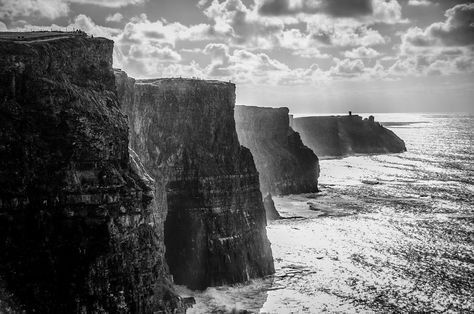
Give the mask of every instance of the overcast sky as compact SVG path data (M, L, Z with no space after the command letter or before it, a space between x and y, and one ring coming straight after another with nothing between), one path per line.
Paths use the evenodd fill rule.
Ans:
M0 0L0 30L75 27L95 35L111 38L115 41L114 64L136 78L182 76L234 81L237 85L237 103L261 106L287 106L294 113L343 112L350 110L357 112L429 112L474 111L474 1L434 0L194 0Z

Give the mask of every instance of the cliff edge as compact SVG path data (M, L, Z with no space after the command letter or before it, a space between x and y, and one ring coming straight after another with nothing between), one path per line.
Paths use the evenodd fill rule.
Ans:
M308 193L318 191L317 182L319 175L319 163L318 158L311 149L305 146L301 140L300 135L291 128L288 108L270 108L247 106L236 106L235 111L236 128L240 143L249 148L253 155L257 169L260 175L260 181L262 193L283 194Z
M128 128L126 116L121 112L117 101L112 63L113 41L101 38L62 35L39 39L34 36L21 41L2 40L0 48L0 279L2 293L0 304L10 304L3 297L9 294L22 311L40 313L184 313L179 299L174 292L164 258L163 215L154 195L154 181L147 175L136 154L128 150Z
M294 118L293 122L295 129L300 133L303 140L319 157L334 157L355 154L372 154L397 153L406 151L405 143L393 132L374 121L374 117L370 116L367 120L357 115L350 115L346 116L321 116Z
M203 289L209 286L246 281L251 278L264 276L274 272L272 254L265 227L266 222L257 173L250 151L240 145L236 134L233 114L235 98L235 85L226 82L178 79L132 80L123 71L116 71L118 94L123 108L129 117L131 145L141 158L151 175L166 177L165 187L168 209L165 227L166 258L176 283L186 285L193 289Z

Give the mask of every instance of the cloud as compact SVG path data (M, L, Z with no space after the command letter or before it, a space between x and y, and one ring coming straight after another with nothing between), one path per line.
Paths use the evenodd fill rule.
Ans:
M117 23L122 21L123 19L123 15L121 13L117 12L115 14L107 16L105 20L107 21L105 22L115 22Z
M343 55L347 58L354 59L375 58L377 57L381 54L375 50L371 48L363 47L363 46L354 49L350 51L346 51Z
M288 15L303 13L309 14L322 13L337 17L351 17L372 14L372 0L326 0L322 1L308 0L262 0L258 6L258 12L263 15L273 16Z
M6 24L0 21L0 31L7 31L7 27Z
M227 39L228 43L238 46L248 48L252 46L267 49L272 48L277 41L275 35L283 31L285 25L283 21L279 19L261 17L254 11L249 8L240 0L229 0L222 2L215 0L204 10L204 14L214 22L212 27L215 36L219 36Z
M405 22L402 18L401 13L401 7L397 0L259 0L257 2L258 12L263 16L282 16L323 14L335 18L356 18L362 20L391 24Z
M69 12L69 8L68 4L61 0L2 0L0 3L0 18L3 19L13 21L19 17L31 17L35 18L42 17L53 20L63 16L67 16Z
M427 30L430 35L438 39L446 45L470 45L474 44L474 2L469 4L463 4L457 5L446 11L445 15L448 19L444 22L432 24Z
M388 70L390 75L397 76L419 76L448 75L457 73L466 72L472 69L460 68L458 65L468 61L468 59L462 58L456 58L452 59L444 57L441 55L418 55L414 56L408 56L398 59ZM470 62L474 61L471 57Z
M188 26L179 23L169 23L163 20L150 21L146 15L142 15L132 18L124 27L118 35L114 37L116 54L115 62L117 66L129 71L131 76L142 77L154 77L163 75L162 71L166 69L165 65L176 64L182 61L182 56L176 51L175 47L178 42L191 42L196 40L200 41L210 36L210 26L203 24ZM197 67L195 66L179 73L187 72L196 74Z
M401 6L397 0L373 0L374 13L373 14L374 19L378 22L382 22L388 24L406 23L409 21L402 19Z
M118 8L133 5L137 5L145 3L148 0L65 0L72 3L87 5L94 5L104 7L114 8Z
M428 6L432 4L430 1L426 0L409 0L408 3L409 6Z
M387 70L377 61L372 67L367 67L361 59L342 59L334 58L335 65L331 67L328 71L328 76L334 79L353 80L359 80L388 79L389 77Z
M373 46L386 43L384 37L377 31L372 29L366 25L359 22L347 20L339 21L335 21L326 17L316 16L307 24L307 30L312 38L322 44L342 47Z
M72 22L66 26L62 26L54 24L49 25L45 26L39 25L33 25L29 24L24 21L17 22L10 25L9 30L12 31L41 31L53 29L54 30L60 30L65 31L67 30L78 29L82 30L87 33L97 37L103 37L113 39L122 31L119 29L106 27L98 25L89 17L83 14L77 15Z
M113 38L120 33L120 29L111 28L98 25L89 17L83 14L79 14L74 20L74 22L68 26L69 29L73 28L82 30L89 34L99 37Z
M312 65L307 68L298 68L292 69L287 65L271 57L264 53L256 53L242 49L235 49L233 52L227 45L218 43L211 43L206 46L203 52L211 57L211 63L202 70L206 77L215 79L228 80L242 84L271 85L282 85L309 84L314 81L322 80L325 74L317 65Z
M474 57L474 4L461 4L448 9L445 13L446 21L433 23L425 28L413 27L409 28L401 37L400 53L396 62L390 67L389 72L393 75L412 75L416 76L431 75L449 75L453 74L473 71Z
M405 48L409 48L409 46L419 47L436 46L463 46L474 45L474 3L469 4L460 4L449 9L445 12L446 20L442 22L433 23L423 30L417 27L410 28L402 37L403 47Z
M142 4L148 0L0 0L0 18L11 21L15 21L18 17L31 18L44 18L52 20L66 16L70 13L70 3L86 5L93 5L111 8L118 8L133 5Z
M364 73L365 66L361 59L356 59L355 60L345 59L341 60L336 58L335 60L336 64L335 66L331 67L330 71L332 75L337 76L349 77L358 76Z

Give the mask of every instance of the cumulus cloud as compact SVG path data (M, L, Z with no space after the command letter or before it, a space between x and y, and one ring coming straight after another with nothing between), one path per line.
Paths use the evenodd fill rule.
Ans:
M409 0L408 3L409 6L428 6L432 4L430 1L426 0Z
M418 46L433 46L437 45L454 46L459 46L474 45L474 3L470 4L460 4L449 9L445 12L446 20L442 22L433 23L423 30L417 27L410 28L402 37L403 42L405 45Z
M382 22L387 24L406 23L407 20L402 19L402 15L401 6L397 0L373 0L374 11L373 16L376 22Z
M121 13L117 12L115 14L107 16L106 18L106 22L121 22L123 19L123 15Z
M343 47L352 46L372 46L386 43L384 37L377 31L372 29L366 25L355 21L334 21L328 18L322 17L316 17L307 24L307 29L311 37L323 44Z
M463 4L457 5L446 11L445 15L447 18L445 22L432 24L427 30L428 34L438 39L446 45L470 45L474 44L474 2L469 4Z
M148 0L65 0L72 3L83 4L95 5L104 7L115 8L123 7L131 5L135 5L142 4Z
M252 46L262 48L272 48L276 41L275 35L283 30L285 25L282 20L276 19L262 18L249 8L240 0L229 0L222 2L215 0L204 10L204 14L214 22L213 26L214 35L225 37L235 45L245 46L249 47Z
M398 60L390 67L389 72L394 75L428 75L447 75L464 72L469 72L473 70L474 58L474 4L461 4L448 9L445 13L446 21L434 23L423 29L418 27L410 27L401 37L402 43L400 47L400 54Z
M323 13L338 17L351 17L363 15L367 15L372 13L372 0L326 0L322 1L310 0L262 0L258 6L258 10L260 14L265 15L277 16L282 15L288 15L302 13L312 14L319 13Z
M362 46L363 47L354 48L353 50L344 52L344 56L347 58L354 59L375 58L377 57L381 54L375 50L371 48L364 47Z
M362 74L364 72L365 66L361 59L357 59L353 60L349 59L344 59L342 60L335 58L336 65L332 67L330 71L332 75L339 76L343 76L347 77L358 76Z
M236 49L232 51L227 45L218 43L211 43L206 46L203 52L211 57L211 63L202 70L205 77L226 80L230 80L242 84L286 85L307 84L327 79L327 74L314 64L307 68L291 68L287 65L275 59L264 53L257 53L241 49Z
M98 25L89 17L83 14L80 14L75 18L73 23L68 26L68 29L74 28L76 29L80 29L84 31L89 34L99 37L113 38L120 33L120 29L111 28Z
M61 0L2 0L0 3L0 18L7 20L14 20L20 17L42 17L53 20L60 17L65 16L69 13L69 8L68 4Z
M257 2L258 12L264 16L306 15L323 14L336 18L359 18L364 20L368 20L372 19L373 22L379 22L391 24L396 23L405 22L402 18L401 11L401 7L397 0L259 0Z
M143 3L148 0L2 0L0 3L0 18L7 20L13 21L19 17L38 18L45 18L53 20L62 17L67 16L70 12L69 4L72 3L86 5L93 5L111 8L118 8L131 5L137 5Z
M328 76L338 79L356 79L360 80L377 79L384 79L389 77L388 73L384 67L377 61L372 67L367 67L361 59L342 59L334 58L335 65L331 67L328 71Z
M65 31L67 30L78 29L82 30L87 33L97 37L103 37L113 39L122 31L119 29L106 27L98 25L89 17L83 14L79 14L79 15L75 17L71 23L65 26L61 26L56 24L47 25L32 25L27 23L23 21L21 22L13 23L9 28L10 31L23 31L27 30L32 31L41 31L53 29L54 30L60 30Z

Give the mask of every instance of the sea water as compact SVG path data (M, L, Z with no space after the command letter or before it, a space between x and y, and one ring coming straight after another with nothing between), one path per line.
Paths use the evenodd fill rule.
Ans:
M404 153L366 156L354 156L338 159L321 160L320 193L273 198L282 216L295 218L270 222L267 228L268 236L271 241L276 271L274 276L233 286L212 287L200 292L178 287L180 293L195 297L197 303L189 313L213 313L245 311L259 313L397 313L417 312L444 313L474 313L474 115L464 114L386 114L375 116L405 141L408 151ZM311 203L314 210L308 209Z

